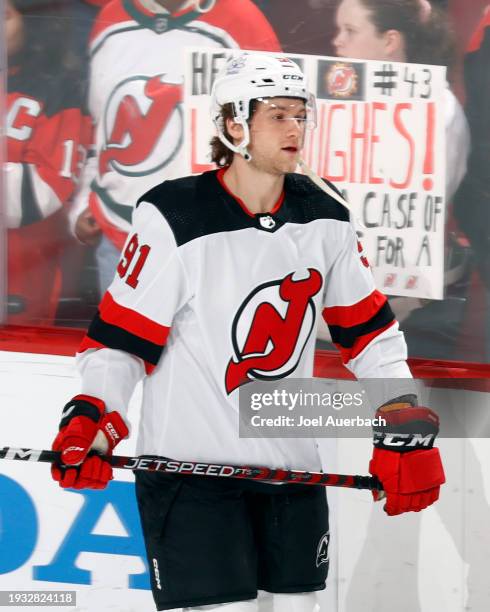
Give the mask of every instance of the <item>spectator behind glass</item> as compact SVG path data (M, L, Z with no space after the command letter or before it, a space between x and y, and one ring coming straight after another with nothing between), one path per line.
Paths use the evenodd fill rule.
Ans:
M426 0L342 0L339 4L336 17L338 32L333 42L337 55L342 57L441 65L451 67L454 53L454 44L445 13L435 8ZM459 103L448 87L445 100L446 132L446 199L450 202L466 171L466 162L469 152L469 130L465 116Z
M102 294L113 278L120 251L129 232L133 207L141 195L164 180L180 177L188 172L183 155L182 93L184 49L190 46L212 47L216 49L243 48L275 51L280 49L275 33L263 15L251 0L115 0L102 8L96 20L90 42L91 57L89 107L96 127L95 154L87 165L83 180L84 187L77 198L77 206L72 215L73 230L79 240L88 245L96 245L101 238L96 250L100 289Z
M337 56L386 61L392 61L442 65L450 67L454 52L454 44L446 16L443 10L435 8L426 0L342 0L338 6L336 16L338 32L333 41ZM455 242L446 247L446 260L454 263L446 264L445 292L451 297L442 301L422 301L416 298L392 298L390 303L405 333L410 356L449 359L456 356L457 348L456 344L464 312L465 299L460 294L462 290L459 285L466 273L465 257ZM445 91L446 169L446 201L450 202L465 173L470 144L469 130L465 116L460 104L448 86Z
M489 4L471 40L464 64L464 75L466 94L466 110L471 131L472 148L468 164L468 172L455 198L455 216L469 238L475 254L476 265L484 285L485 295L481 305L485 322L484 362L490 361L490 174L489 170L490 166L490 6Z
M60 17L61 6L54 2L50 3L50 15L43 19L34 14L38 3L34 0L8 0L6 6L6 41L8 60L8 75L6 111L7 161L5 165L6 195L4 207L7 228L8 270L8 305L7 322L11 324L44 325L53 323L56 311L61 284L61 259L65 245L72 241L67 229L66 206L73 193L90 138L90 119L81 111L81 90L76 58L70 53L63 34L66 25Z

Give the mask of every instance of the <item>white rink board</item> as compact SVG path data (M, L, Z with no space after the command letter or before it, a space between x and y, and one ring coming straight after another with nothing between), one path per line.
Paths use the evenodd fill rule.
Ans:
M487 440L440 440L448 480L438 505L422 513L388 518L379 505L373 506L369 492L342 490L331 494L331 524L333 535L330 554L332 563L327 592L321 593L321 612L462 612L467 605L474 612L490 610L490 582L487 575L490 562L490 445ZM132 474L116 470L116 481L106 491L80 492L63 491L52 481L46 464L0 461L0 590L76 590L78 600L77 608L42 607L43 610L77 610L87 612L149 612L155 610L150 592L143 587L145 566L135 510L132 504ZM2 426L0 446L49 448L58 423L62 405L79 390L73 358L53 356L0 352L0 387ZM366 474L371 445L368 440L340 441L337 447L325 440L320 442L325 470ZM133 454L134 437L118 446L118 454ZM138 389L129 410L132 424L137 427ZM33 607L10 607L14 610L39 610Z

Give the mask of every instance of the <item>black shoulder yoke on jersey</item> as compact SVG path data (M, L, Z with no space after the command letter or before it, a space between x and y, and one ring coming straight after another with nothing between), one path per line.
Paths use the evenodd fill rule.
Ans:
M283 220L292 223L306 223L320 219L332 219L349 222L349 213L348 209L323 191L306 176L296 173L292 173L285 176L285 188L286 196L285 201L277 216L282 218L281 212L289 217ZM341 195L337 188L331 183L326 181L330 187L340 195Z
M191 176L163 182L150 190L138 200L137 207L142 201L151 203L161 212L173 231L177 245L180 246L194 239L211 234L241 230L256 226L255 216L247 213L240 205L237 200L224 189L217 178L217 171L209 171L197 176ZM322 191L307 177L297 174L287 174L285 180L285 198L278 211L272 216L282 224L288 223L304 224L320 219L331 219L348 222L349 214L346 208Z

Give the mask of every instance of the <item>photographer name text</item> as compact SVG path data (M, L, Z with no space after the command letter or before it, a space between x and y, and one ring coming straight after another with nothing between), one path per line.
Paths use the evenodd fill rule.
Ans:
M358 416L354 418L345 418L335 417L331 415L321 415L314 417L305 417L304 415L292 416L281 415L274 417L266 417L255 414L250 418L250 424L254 427L288 427L292 428L299 427L330 427L334 428L347 427L384 427L388 423L381 417L369 418L365 418Z

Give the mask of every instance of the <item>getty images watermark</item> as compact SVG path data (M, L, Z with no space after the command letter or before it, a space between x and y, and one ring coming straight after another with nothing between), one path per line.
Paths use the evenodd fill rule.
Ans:
M303 379L285 379L269 382L254 381L242 386L239 391L239 436L248 438L271 437L283 438L292 437L335 437L340 438L373 437L372 428L384 427L383 419L377 419L375 414L378 407L391 399L408 394L416 395L418 404L429 407L438 414L440 422L439 438L490 438L490 381L486 379L409 379L367 379L357 380Z
M338 412L346 408L362 408L365 403L364 398L364 392L349 392L307 391L302 390L288 391L283 388L270 391L255 391L250 394L250 408L257 413L250 416L250 425L255 428L282 427L296 428L339 427L361 427L386 426L386 421L380 417L362 417L358 414L352 417L343 417L329 413L328 409ZM286 411L286 413L273 416L269 414L270 410ZM311 410L322 409L314 415L309 414Z
M385 419L376 417L364 390L357 385L350 385L348 380L339 390L337 382L308 379L287 379L274 382L253 382L241 388L239 396L240 418L240 437L365 437L372 436L372 428L386 425Z

